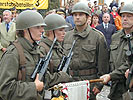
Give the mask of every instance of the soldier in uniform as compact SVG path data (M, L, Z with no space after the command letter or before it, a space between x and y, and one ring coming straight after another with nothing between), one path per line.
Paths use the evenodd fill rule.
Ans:
M19 14L19 15L16 20L16 27L18 38L15 42L8 47L7 50L2 57L0 64L0 96L1 96L3 100L43 100L42 95L44 94L41 94L43 90L45 85L47 84L44 80L40 81L39 79L39 75L37 74L35 79L34 81L30 78L32 73L35 68L35 66L37 63L40 57L40 52L37 45L36 41L40 41L41 39L42 32L44 32L44 27L46 24L45 25L42 15L37 12L29 10L26 10ZM52 75L47 71L46 75L48 78L50 83L49 84L56 84L65 78L66 74L64 73L56 73ZM25 62L22 67L22 62L24 62L25 60ZM22 55L23 56L23 60L19 60L22 59Z
M111 80L112 82L111 88L110 91L109 98L112 100L123 100L123 98L122 94L126 92L127 91L126 86L126 79L124 75L125 75L125 71L129 68L130 68L132 62L130 63L128 62L128 58L126 54L126 53L129 49L128 41L127 36L127 34L132 36L130 37L131 45L133 42L133 5L131 4L127 4L122 8L120 12L122 20L122 23L123 29L117 32L117 33L112 36L112 42L110 48L110 59L111 73L107 74L106 74L100 77L104 79L104 83L106 84L107 82ZM125 99L127 100L127 98Z
M51 14L47 15L44 19L44 22L48 25L44 28L45 30L45 35L46 37L43 36L43 38L41 40L39 48L42 54L45 56L48 52L47 52L50 48L55 37L57 38L57 40L54 46L53 51L52 57L49 65L49 70L51 74L57 72L57 70L63 56L65 56L64 51L63 53L63 49L60 43L64 40L65 32L65 28L68 27L66 22L64 18L60 15L56 14ZM66 78L63 80L61 81L67 82ZM49 100L51 100L50 97Z
M66 21L65 23L65 19L60 15L56 14L49 14L51 15L47 15L44 20L44 21L47 25L48 26L44 27L45 31L45 35L46 37L43 36L43 38L41 40L39 48L42 54L45 55L47 54L47 47L48 49L50 48L55 37L57 38L57 40L55 44L53 49L53 53L52 58L53 66L51 66L52 68L50 70L51 74L53 72L57 72L58 65L59 65L62 58L65 54L64 55L63 49L60 43L64 40L65 33L64 29L66 28L64 27L68 27ZM47 46L44 46L45 45Z
M104 73L108 73L109 69L108 64L108 53L107 46L104 35L97 30L90 27L87 22L88 18L90 15L90 11L87 5L83 3L79 2L75 4L72 9L72 14L74 19L75 27L76 28L71 31L67 32L65 36L63 46L67 52L70 50L73 41L76 40L76 42L73 49L73 54L72 59L70 65L70 69L69 73L75 81L96 79L100 76L98 75L103 75ZM99 83L91 83L90 90L90 100L96 100L96 94L99 93L102 88L103 85Z

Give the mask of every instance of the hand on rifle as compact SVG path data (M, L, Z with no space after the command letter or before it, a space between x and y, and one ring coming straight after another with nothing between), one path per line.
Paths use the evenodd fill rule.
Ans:
M42 91L44 86L44 83L39 80L39 73L38 75L37 73L36 78L34 82L36 86L36 90L38 91Z
M102 76L101 75L100 79L103 79L103 84L107 84L110 80L111 79L109 74L106 74Z
M128 77L129 69L127 69L125 73L125 74L126 79Z
M4 52L6 51L6 48L4 48L0 49Z

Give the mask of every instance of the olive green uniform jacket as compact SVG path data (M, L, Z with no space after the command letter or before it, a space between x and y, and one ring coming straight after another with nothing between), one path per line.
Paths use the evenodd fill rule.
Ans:
M7 33L6 26L5 22L4 21L1 25L0 23L0 58L2 56L3 52L1 49L3 48L7 48L9 46L10 42L14 41L16 38L16 26L14 22L11 22L11 24L8 32Z
M50 70L51 74L56 73L59 71L57 70L63 56L65 56L64 52L62 47L58 41L56 41L56 42L52 50L53 50L53 52L49 66L49 72ZM47 53L47 49L50 49L51 45L52 45L53 41L49 40L47 37L43 37L41 40L40 44L43 43L43 44L39 46L40 51L43 56L45 57ZM66 77L62 80L59 81L61 82L66 82L71 81L71 79L68 74L67 74L64 72L60 72L65 74L63 75L65 76L66 74ZM42 46L45 44L46 46ZM47 46L47 48L45 47Z
M71 62L70 67L73 73L72 77L77 81L80 80L88 80L95 79L99 78L99 75L102 75L109 72L108 59L108 52L106 43L104 35L97 30L92 28L89 25L83 32L79 32L75 29L66 33L64 41L63 46L67 52L70 50L73 41L76 40L75 46L74 46L73 50L73 54ZM91 91L94 86L94 85L100 90L101 90L103 85L99 83L95 84L93 84L93 87L91 84ZM96 70L96 72L94 71L91 72L91 68L92 69ZM91 92L92 94L92 91Z
M112 72L110 74L112 82L111 90L110 91L109 98L114 99L122 98L122 95L125 91L126 93L126 86L125 82L126 84L125 71L129 68L129 64L127 63L128 59L127 61L126 51L129 50L128 43L126 36L124 32L124 30L121 30L119 31L115 34L112 36L112 42L110 46L110 63ZM133 44L133 37L129 38L131 39L131 43Z
M26 72L25 81L18 80L18 73L20 65L18 52L14 45L10 45L5 53L2 57L0 64L0 96L1 96L3 100L42 100L42 96L37 92L35 84L30 78L31 75L39 59L40 53L40 52L37 48L37 46L33 46L29 41L24 38L18 38L18 40L22 46L24 50L24 54L26 58L26 65L25 63ZM51 75L47 70L47 72L46 76L48 81L45 82L49 82L50 85L56 84L60 80L64 79L62 73L58 73ZM48 83L44 83L45 86Z

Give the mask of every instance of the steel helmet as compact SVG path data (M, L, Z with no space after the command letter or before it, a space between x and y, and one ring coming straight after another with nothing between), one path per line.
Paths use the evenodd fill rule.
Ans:
M75 4L72 9L72 14L76 12L82 12L88 14L86 15L90 15L90 10L88 6L84 3L83 2L79 2Z
M48 25L45 27L44 28L46 31L58 29L68 27L68 26L65 20L61 15L55 14L50 14L48 15L44 18L44 22Z
M120 11L120 14L125 13L129 13L133 14L133 4L128 4L124 5Z
M46 26L46 24L44 22L43 18L41 14L35 11L30 10L26 10L22 12L17 16L16 21L16 30L22 30L37 26Z

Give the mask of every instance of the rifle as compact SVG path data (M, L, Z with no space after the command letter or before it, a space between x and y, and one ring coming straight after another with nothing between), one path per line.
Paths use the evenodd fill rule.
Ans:
M128 89L132 89L133 88L132 84L133 86L133 52L130 39L131 35L129 34L126 35L128 41L128 45L129 49L126 53L126 54L128 57L129 62L131 63L131 67L130 67L127 79L126 84L126 85Z
M77 41L74 40L72 44L72 46L67 56L63 56L61 62L58 67L57 71L59 72L60 71L66 72L69 66L69 64L71 60L73 54L73 50L72 52L75 42ZM52 93L53 97L59 97L59 95L60 95L58 90L52 90Z
M49 62L52 56L53 51L52 50L56 41L56 38L54 38L54 40L51 46L49 51L46 56L47 57L41 58L40 59L38 63L37 63L35 68L32 74L31 75L31 79L34 80L35 80L37 72L38 74L39 72L39 80L41 81L48 67Z
M63 56L63 57L59 66L57 70L60 71L66 72L68 68L70 62L73 54L73 51L72 51L76 41L74 40L72 44L72 46L67 56Z

